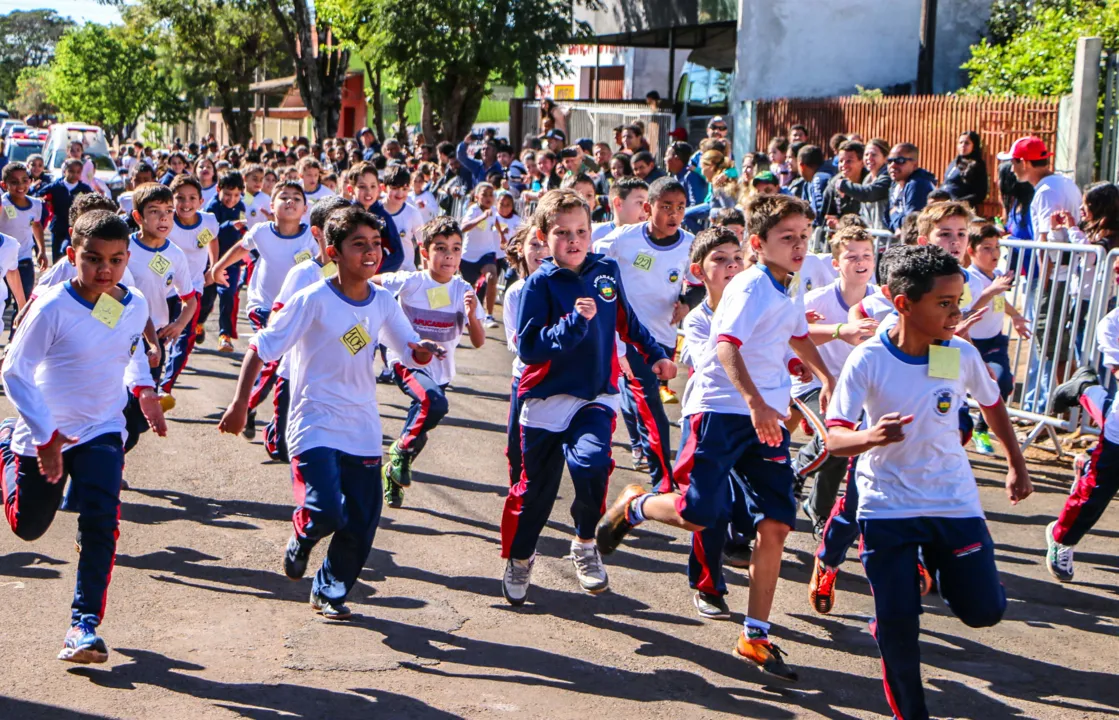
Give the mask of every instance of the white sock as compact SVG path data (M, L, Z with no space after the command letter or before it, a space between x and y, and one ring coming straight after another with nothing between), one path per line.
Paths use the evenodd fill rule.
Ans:
M578 538L572 539L572 546L587 549L597 546L595 540L585 541Z

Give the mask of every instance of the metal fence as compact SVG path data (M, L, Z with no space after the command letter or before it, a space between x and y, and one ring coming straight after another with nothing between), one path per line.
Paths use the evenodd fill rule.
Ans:
M646 106L639 106L607 103L587 104L572 104L563 106L567 109L566 124L566 133L569 144L580 138L590 138L596 142L609 142L613 147L614 127L639 121L645 125L645 137L658 164L663 164L663 154L671 143L670 133L675 127L675 115L665 112L650 112ZM529 102L521 105L522 119L521 129L524 134L540 135L539 103Z

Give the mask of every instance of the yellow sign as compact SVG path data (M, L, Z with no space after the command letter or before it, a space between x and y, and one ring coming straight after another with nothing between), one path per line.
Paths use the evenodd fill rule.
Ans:
M427 289L427 297L430 309L434 310L449 306L451 302L447 288L442 285Z
M959 302L960 306L966 308L970 306L972 302L973 297L970 288L970 286L965 283L961 297Z
M6 216L10 219L15 219L17 215L17 209L13 206L5 206L5 212Z
M648 271L652 269L654 262L654 256L644 251L640 251L637 255L633 262L633 266L637 269L644 271Z
M215 239L214 234L208 229L203 229L196 237L198 247L203 248Z
M360 325L355 325L343 335L340 339L343 343L351 355L356 355L367 346L371 343L371 339L366 330Z
M1006 305L1005 296L999 295L993 299L992 304L992 311L995 313L1004 313Z
M321 269L322 275L326 280L334 276L337 272L337 265L333 262L328 262L327 264L323 265Z
M162 254L157 252L149 263L149 268L156 274L160 276L165 275L172 265L171 261L166 258Z
M959 378L961 358L960 349L953 347L934 345L929 348L929 360L928 377L955 380Z
M312 258L312 253L306 250L304 250L294 255L294 261L296 265Z
M108 293L101 293L91 312L92 316L97 320L101 322L111 329L115 328L121 317L124 307L122 303L117 300Z

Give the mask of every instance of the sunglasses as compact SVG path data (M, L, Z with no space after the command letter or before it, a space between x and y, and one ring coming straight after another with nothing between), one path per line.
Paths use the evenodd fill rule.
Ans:
M912 159L906 157L901 156L897 157L891 157L887 158L887 164L894 164L903 165L908 162L912 161Z
M728 127L725 125L715 125L710 128L711 129L717 131L723 132L727 131Z

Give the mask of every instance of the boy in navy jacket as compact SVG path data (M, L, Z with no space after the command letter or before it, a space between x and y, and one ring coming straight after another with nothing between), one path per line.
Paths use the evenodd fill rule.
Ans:
M520 605L525 601L535 556L536 543L555 502L565 459L575 487L575 498L571 510L576 531L570 552L581 587L590 594L605 591L609 583L594 539L595 528L604 508L609 476L613 467L610 450L618 403L617 337L639 349L660 379L672 379L677 368L637 318L626 299L616 261L588 251L591 235L589 208L578 194L569 189L546 192L532 220L538 237L547 243L552 256L525 282L518 321L518 355L526 365L519 387L523 466L519 481L510 488L501 521L502 557L508 559L501 588L509 604Z
M64 177L48 184L41 186L31 194L43 199L50 212L51 218L49 223L52 251L52 261L58 261L69 244L69 211L74 197L81 194L94 192L91 188L80 180L82 169L82 162L72 158L63 163Z

